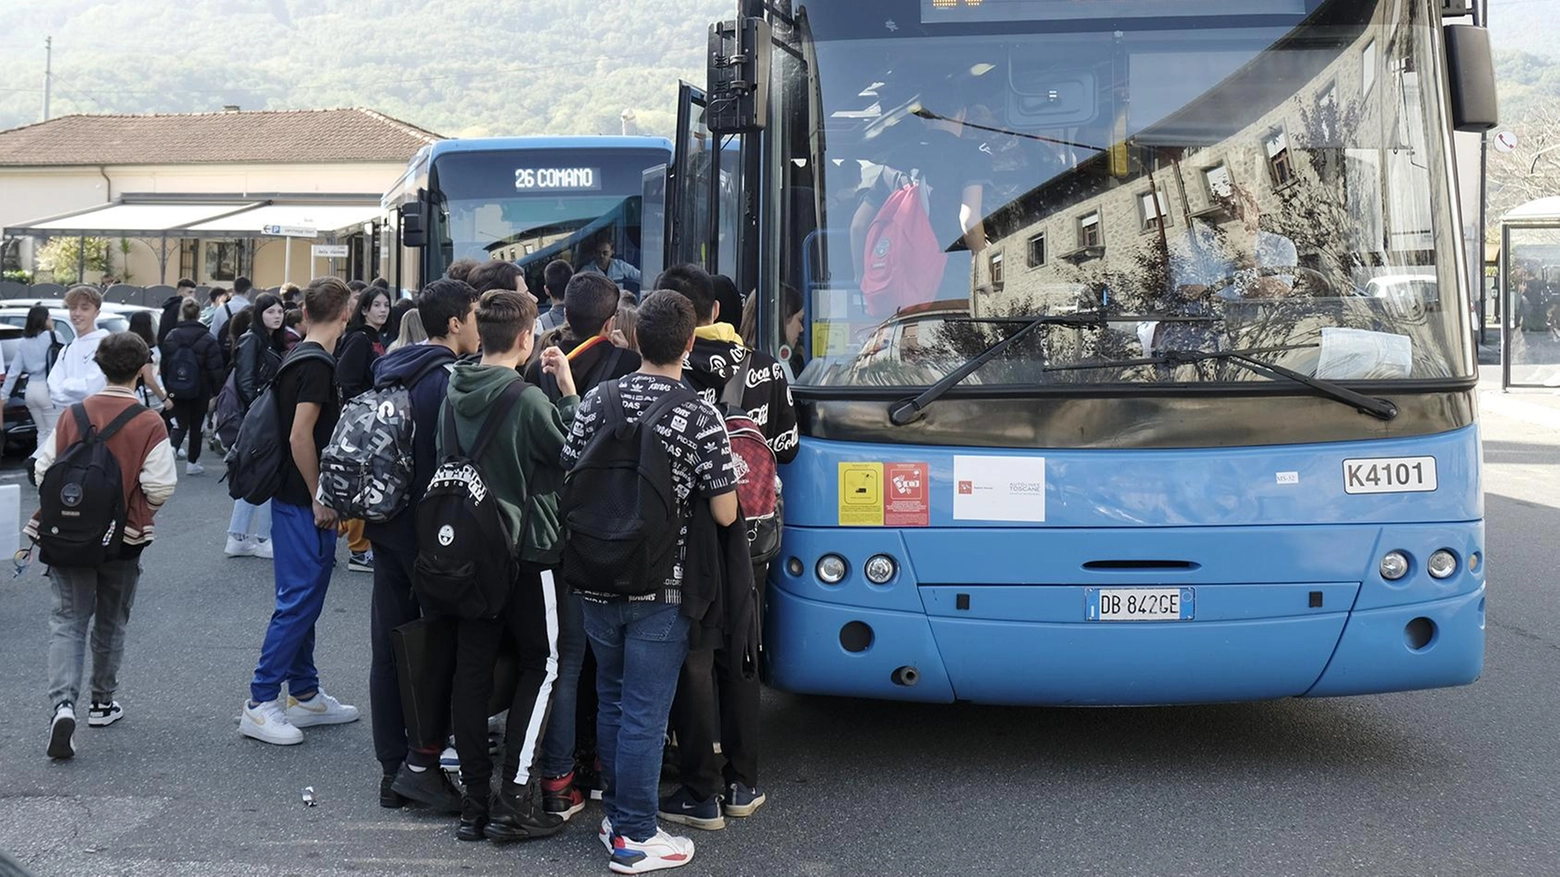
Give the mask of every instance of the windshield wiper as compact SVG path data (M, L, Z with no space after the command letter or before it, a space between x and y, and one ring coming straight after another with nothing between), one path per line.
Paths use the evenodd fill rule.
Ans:
M1282 378L1308 387L1318 395L1353 407L1360 412L1384 421L1390 421L1398 417L1399 409L1391 400L1367 396L1332 381L1313 377L1285 367L1260 361L1254 357L1261 354L1316 348L1317 344L1225 351L1165 350L1148 357L1126 360L1084 362L1046 368L1045 371L1070 371L1109 368L1126 368L1149 365L1171 368L1216 360L1230 361L1254 373L1276 380Z
M1029 319L1019 317L960 320L953 322L1023 323L1022 328L988 347L916 396L893 403L888 410L890 422L896 426L905 426L919 419L923 410L969 376L1022 338L1045 326L1058 326L1082 329L1092 328L1103 329L1111 322L1216 322L1221 319L1217 317L1162 315L1112 315L1103 310L1094 310L1062 315L1045 315Z

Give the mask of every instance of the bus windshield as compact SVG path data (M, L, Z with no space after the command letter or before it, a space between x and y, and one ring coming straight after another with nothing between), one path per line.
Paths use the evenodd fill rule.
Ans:
M786 338L784 314L773 322L768 341L792 360L801 387L929 386L1043 314L1098 313L1094 325L1050 325L1009 345L962 384L1013 387L1098 384L1268 381L1272 378L1213 356L1172 367L1140 362L1164 351L1258 350L1263 360L1319 379L1357 381L1464 379L1474 370L1467 294L1460 276L1438 41L1428 4L1406 0L1199 0L1192 2L1013 0L978 2L798 3L793 52L776 53L776 128L770 166L782 185L771 281L803 307L803 333Z
M436 201L427 276L440 276L455 259L508 259L525 269L529 287L541 290L541 274L547 263L562 257L578 269L591 264L632 292L640 287L642 171L665 162L665 155L618 150L497 150L448 153L437 158L429 174L429 188Z

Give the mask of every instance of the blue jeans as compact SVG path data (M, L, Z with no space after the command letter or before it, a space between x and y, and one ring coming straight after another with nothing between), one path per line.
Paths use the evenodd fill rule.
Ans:
M675 604L619 602L600 604L582 601L584 627L598 663L597 685L599 697L598 744L604 782L603 807L615 833L636 841L646 841L657 832L658 794L666 726L681 667L687 653L689 621Z
M558 596L558 676L554 685L548 722L537 764L537 771L541 776L551 778L564 776L574 769L576 742L576 715L579 678L584 657L586 642L580 598L572 593Z
M335 560L337 536L335 527L323 531L315 526L313 509L273 500L272 505L276 607L271 618L251 687L251 698L259 704L279 698L281 683L287 682L292 696L312 694L319 687L317 670L314 663L315 625L322 611Z
M260 505L254 505L240 499L234 501L228 534L241 538L250 536L263 540L270 539L272 526L270 501Z

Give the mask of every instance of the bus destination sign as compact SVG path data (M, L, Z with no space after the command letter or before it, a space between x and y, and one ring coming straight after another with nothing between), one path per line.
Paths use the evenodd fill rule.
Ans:
M921 0L922 24L946 24L976 22L1006 22L1146 18L1170 18L1229 15L1237 11L1242 15L1305 15L1305 0L1245 0L1237 5L1224 0Z
M514 173L515 189L520 192L541 191L599 191L602 187L602 169L586 167L566 168L548 167L550 168L517 168Z

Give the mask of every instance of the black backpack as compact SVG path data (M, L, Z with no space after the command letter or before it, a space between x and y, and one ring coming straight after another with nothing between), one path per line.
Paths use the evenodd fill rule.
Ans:
M405 381L396 381L364 392L346 403L329 444L321 451L318 500L345 518L377 522L389 521L407 507L414 481L414 422L410 390L433 371L449 364L442 360L427 364Z
M227 479L230 497L258 505L272 499L282 485L285 461L290 457L289 436L283 429L281 412L276 387L283 373L293 365L312 360L325 362L334 367L335 360L330 354L312 347L300 347L283 362L277 373L260 393L245 415L236 440L226 456Z
M195 345L179 345L171 354L166 371L165 390L172 396L179 399L193 399L199 396L202 383L202 369Z
M80 436L56 459L45 474L40 490L38 537L41 562L52 566L91 567L119 557L127 511L121 469L106 442L128 423L148 409L136 403L129 406L99 432L90 422L84 404L78 403L70 407Z
M500 614L509 598L518 570L520 534L510 534L497 499L485 481L478 462L500 428L504 426L527 385L522 381L511 382L490 410L470 450L461 452L453 405L446 401L444 417L444 456L416 510L417 553L413 569L413 587L422 610L431 617L445 616L466 619L490 618Z
M563 582L577 591L624 596L645 596L659 590L672 573L681 524L669 453L653 427L677 406L697 399L691 391L672 391L656 401L633 423L628 422L617 381L608 381L600 385L603 425L588 443L566 479L560 495L559 514L566 534L561 566Z

